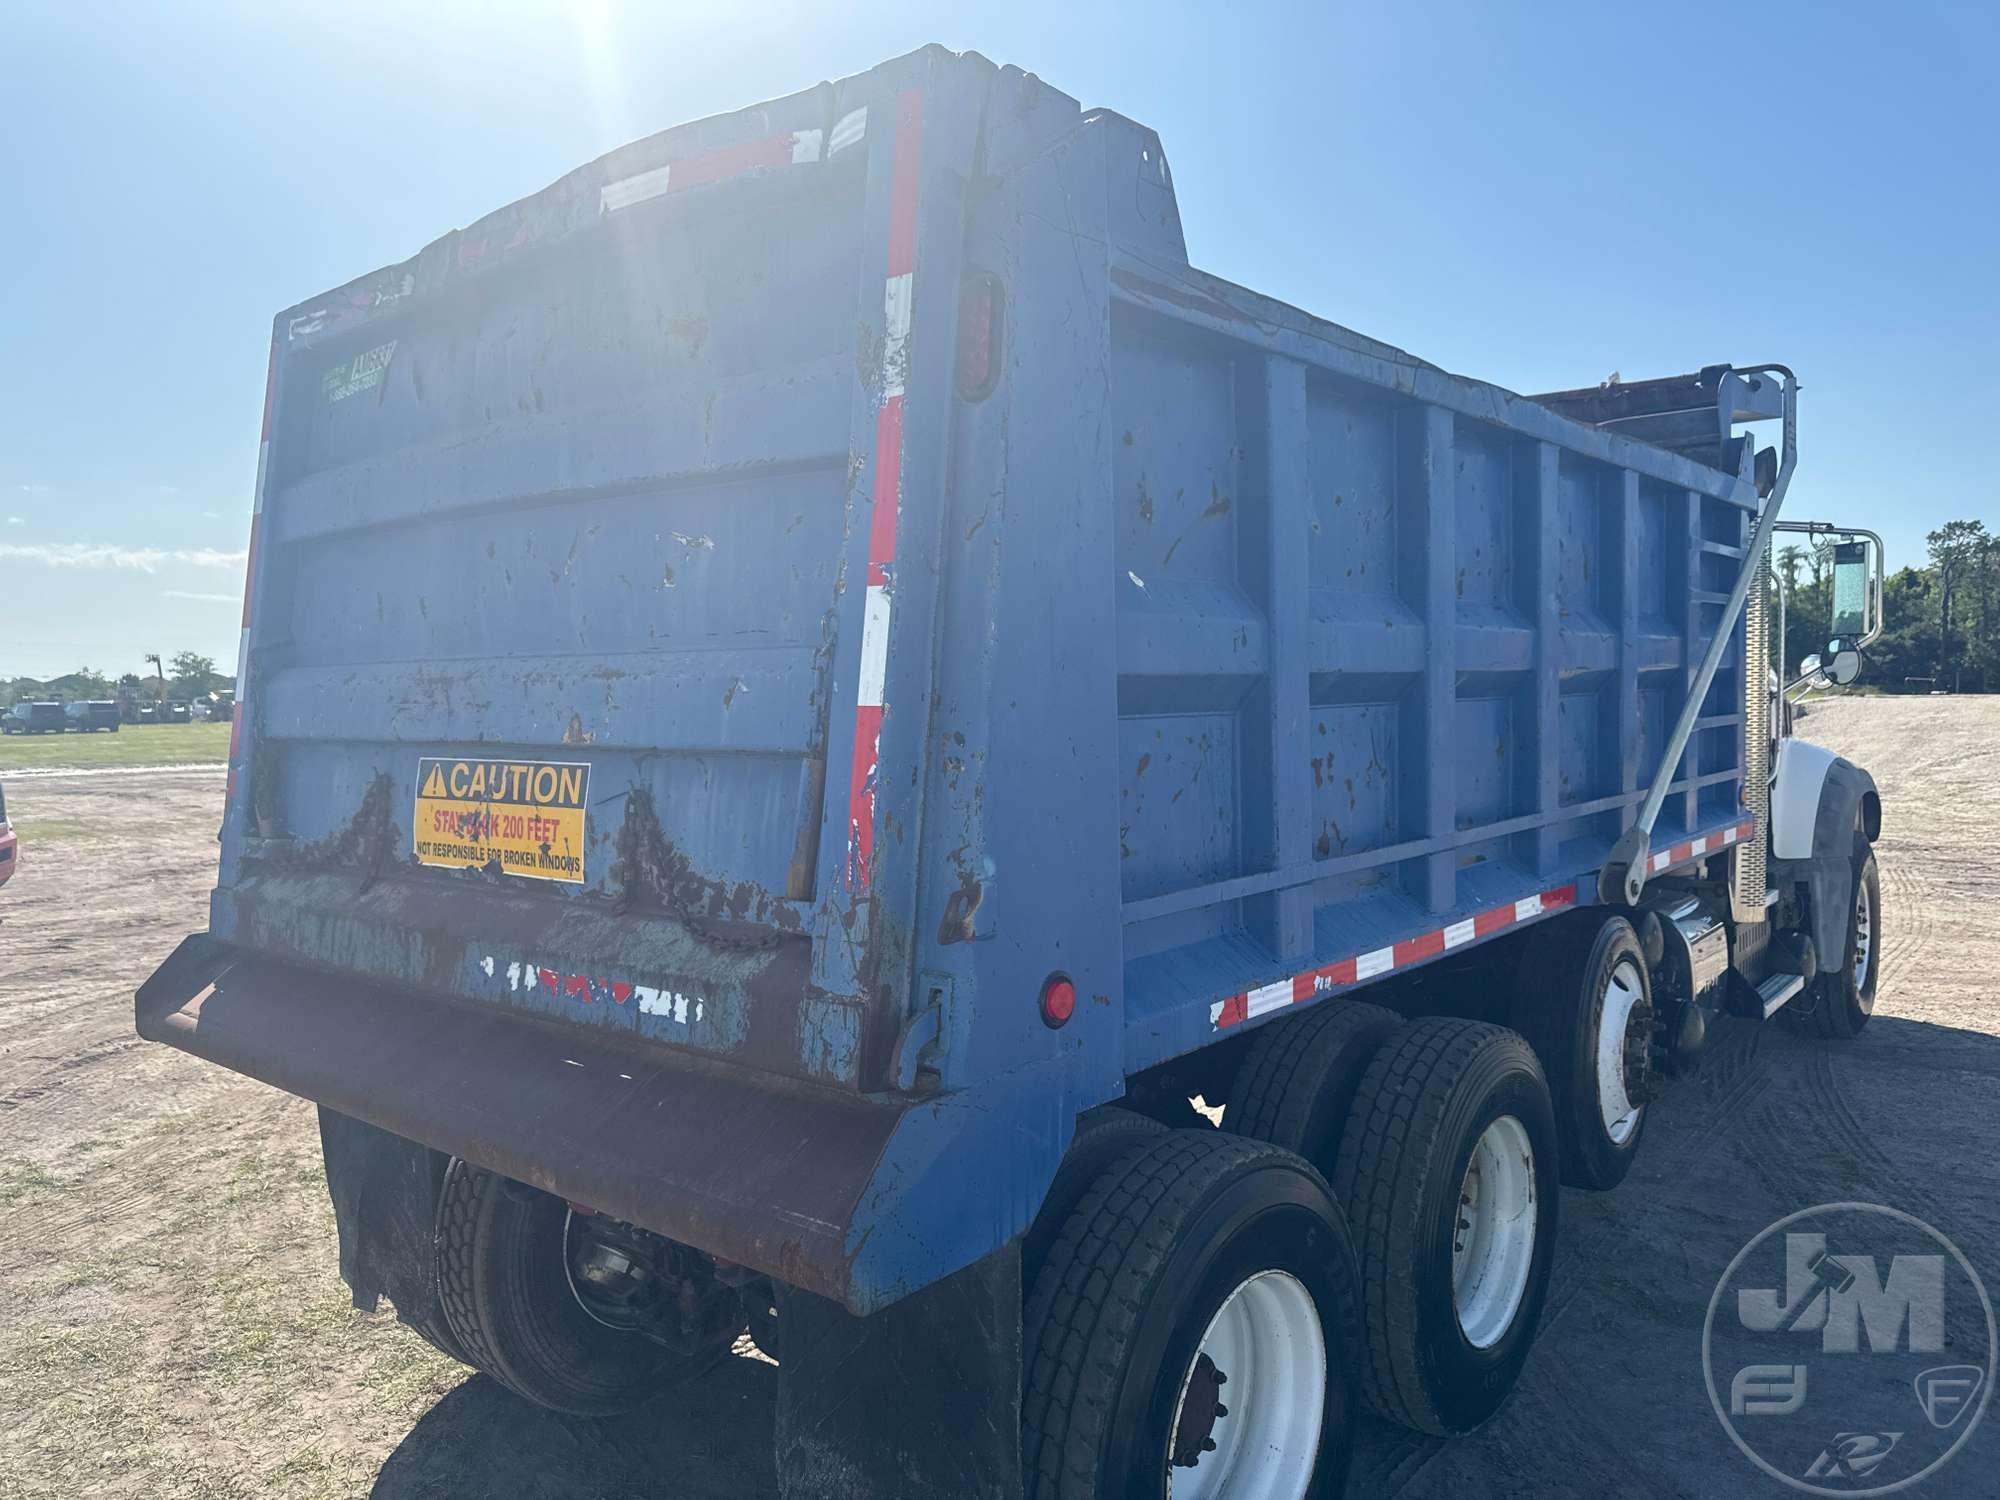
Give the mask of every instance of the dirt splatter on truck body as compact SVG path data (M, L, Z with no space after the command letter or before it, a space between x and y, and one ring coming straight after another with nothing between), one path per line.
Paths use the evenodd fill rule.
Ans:
M1462 377L1190 267L1160 138L1013 69L931 48L837 83L654 135L275 321L220 875L209 921L140 993L139 1028L440 1153L465 1159L864 1314L893 1305L1017 1239L1037 1213L1081 1114L1304 1008L1592 902L1719 635L1724 643L1654 829L1645 873L1668 876L1766 836L1745 786L1746 708L1762 685L1732 599L1771 474L1736 424L1778 415L1776 380L1720 365L1676 380L1532 399Z
M1679 704L1755 500L1734 471L1581 425L1190 269L1159 139L1014 70L929 51L851 80L650 137L275 322L223 865L208 937L179 966L223 965L201 1032L259 975L316 970L326 1006L385 1007L451 1056L421 1100L396 1096L358 1067L314 1096L687 1235L682 1209L752 1122L806 1107L869 1121L823 1243L795 1218L790 1270L858 1307L890 1300L1019 1231L1061 1153L1068 1118L1145 1069L1245 1022L1564 904L1606 851ZM562 1066L557 1022L629 1064L563 1071L631 1160L587 1183L501 1106L473 1039L519 1026ZM1703 722L1669 826L1722 838L1737 825L1738 752L1727 711ZM695 1062L723 1064L734 1109L660 1138L638 1124ZM1034 995L1060 969L1086 999L1060 1034L1035 1017ZM981 1183L962 1214L940 1214L931 1175ZM1003 1097L1031 1117L996 1128L976 1101ZM782 1191L752 1241L784 1240ZM907 1162L885 1140L932 1139Z

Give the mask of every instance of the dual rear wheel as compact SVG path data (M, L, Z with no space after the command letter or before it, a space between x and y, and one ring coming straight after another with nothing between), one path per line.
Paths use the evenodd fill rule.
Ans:
M1177 1497L1261 1496L1277 1500L1341 1492L1351 1449L1362 1308L1354 1248L1322 1175L1294 1152L1206 1128L1149 1131L1102 1168L1064 1219L1032 1281L1024 1317L1023 1460L1027 1494L1045 1500L1118 1496Z
M1405 1024L1390 1011L1351 1001L1266 1030L1245 1060L1220 1131L1121 1126L1123 1141L1084 1134L1073 1161L1094 1153L1084 1186L1061 1177L1029 1245L1031 1281L1025 1324L1024 1463L1033 1497L1337 1494L1349 1461L1356 1404L1428 1433L1463 1432L1483 1422L1503 1401L1528 1353L1549 1280L1558 1193L1556 1123L1539 1063L1523 1038L1501 1027L1440 1017Z
M1224 1125L1296 1150L1324 1169L1356 1240L1366 1314L1360 1394L1370 1408L1389 1419L1432 1434L1469 1431L1490 1416L1511 1388L1530 1347L1547 1284L1558 1204L1557 1131L1547 1085L1535 1053L1519 1035L1502 1027L1442 1016L1408 1022L1366 1002L1345 1002L1262 1035L1247 1059Z
M672 1345L638 1330L654 1271L643 1251L613 1235L602 1242L563 1200L456 1159L447 1170L439 1199L436 1240L440 1315L417 1330L444 1352L480 1370L538 1406L574 1415L597 1416L630 1411L671 1387L695 1380L726 1356L743 1324L732 1308L703 1315ZM579 1290L579 1279L597 1278L591 1312ZM694 1254L661 1241L663 1254Z

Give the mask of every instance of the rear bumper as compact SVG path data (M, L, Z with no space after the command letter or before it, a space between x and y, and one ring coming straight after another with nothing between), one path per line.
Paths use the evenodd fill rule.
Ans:
M405 1137L642 1226L865 1312L912 1287L884 1287L856 1269L878 1167L906 1109L693 1057L622 1033L561 1025L518 1013L454 1002L263 958L203 934L188 938L137 993L137 1032Z

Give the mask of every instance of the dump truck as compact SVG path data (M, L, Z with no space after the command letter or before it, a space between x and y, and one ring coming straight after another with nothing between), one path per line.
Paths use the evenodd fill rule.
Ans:
M1771 363L1529 396L1463 377L1191 266L1161 138L1019 70L933 46L848 79L649 136L274 321L218 878L208 920L137 992L137 1031L316 1102L344 1275L359 1306L387 1297L416 1333L530 1401L569 1413L626 1413L711 1369L746 1334L777 1359L776 1475L788 1495L1305 1495L1338 1491L1361 1406L1429 1434L1477 1427L1514 1387L1546 1297L1562 1185L1612 1189L1641 1150L1655 1092L1729 1016L1851 1037L1870 1016L1880 947L1879 800L1867 772L1777 732L1761 573L1797 456L1797 380ZM1825 656L1851 676L1873 614Z

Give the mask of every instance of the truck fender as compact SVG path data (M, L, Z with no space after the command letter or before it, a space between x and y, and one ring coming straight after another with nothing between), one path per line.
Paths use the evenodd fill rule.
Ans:
M1857 832L1873 843L1880 831L1880 798L1871 774L1825 748L1795 739L1785 739L1780 748L1771 797L1771 875L1774 884L1805 883L1811 898L1811 936L1822 961L1843 951L1852 893L1854 839Z
M1839 757L1823 747L1790 737L1781 741L1773 771L1770 802L1770 857L1775 860L1810 859L1812 852L1814 826L1816 822L1821 791L1829 768Z

